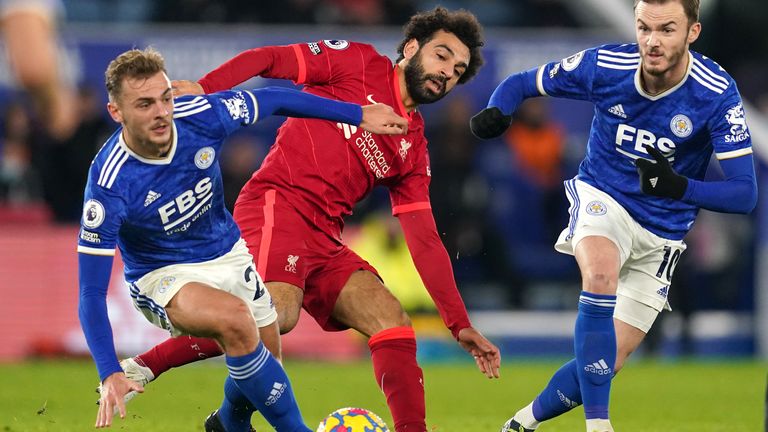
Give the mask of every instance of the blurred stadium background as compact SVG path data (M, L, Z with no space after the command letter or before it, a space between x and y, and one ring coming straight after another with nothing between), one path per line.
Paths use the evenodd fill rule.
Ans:
M152 45L164 54L171 79L195 79L242 50L259 46L328 39L367 41L394 58L401 27L412 13L438 5L433 0L285 0L278 2L231 0L65 0L60 5L60 65L67 80L79 89L77 104L80 120L75 134L64 142L48 139L27 97L19 88L5 58L0 58L0 327L0 371L38 358L81 357L88 353L77 319L77 274L75 244L85 177L91 158L116 125L106 116L103 74L108 62L123 50ZM554 252L552 243L567 220L567 204L560 181L573 176L584 151L592 110L588 103L539 98L526 104L503 139L481 143L468 132L468 117L483 107L495 85L510 73L565 57L592 45L634 40L631 0L447 0L442 6L472 10L486 27L485 66L474 81L460 87L438 104L423 107L433 168L432 198L436 220L453 262L459 286L477 327L499 344L506 362L516 359L563 358L572 352L571 336L580 281L574 259ZM689 247L677 268L670 296L673 312L663 314L637 357L667 360L739 359L760 364L768 357L768 207L762 198L753 214L746 216L702 212L687 240ZM753 134L761 196L768 190L764 172L768 155L768 35L762 24L768 16L768 3L762 0L702 0L703 36L692 48L715 59L735 78L747 103L747 118ZM375 265L415 319L422 363L466 361L442 325L413 267L396 223L391 219L387 194L382 190L358 207L345 233L353 248ZM232 137L221 160L230 204L266 152L282 119L273 118ZM324 334L308 319L283 341L288 359L352 361L368 357L364 341L352 333ZM125 354L135 354L166 338L164 333L148 325L130 304L118 259L114 269L108 304L118 349ZM243 86L286 85L290 82L252 79ZM762 389L764 373L751 383Z

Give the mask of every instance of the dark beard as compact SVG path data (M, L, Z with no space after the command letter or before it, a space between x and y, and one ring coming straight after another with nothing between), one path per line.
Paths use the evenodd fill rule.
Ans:
M412 99L418 104L428 104L438 101L446 95L446 79L439 75L425 74L421 59L420 49L413 58L408 62L403 71L407 90ZM425 85L430 78L442 84L442 91L439 93L435 93L426 87Z

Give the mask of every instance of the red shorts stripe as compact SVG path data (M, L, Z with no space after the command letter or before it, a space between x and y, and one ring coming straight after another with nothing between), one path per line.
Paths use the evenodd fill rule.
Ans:
M415 333L412 327L402 326L383 330L377 333L370 338L368 342L369 347L373 347L373 345L382 341L397 339L415 339Z
M430 210L431 206L430 202L416 202L416 203L394 206L392 209L392 214L397 215L403 213L420 210Z
M263 209L264 215L264 225L262 231L262 240L259 244L259 250L257 260L257 272L263 277L266 273L268 262L270 245L271 245L273 230L275 222L274 211L276 196L276 191L273 189L269 189L265 194L265 204Z

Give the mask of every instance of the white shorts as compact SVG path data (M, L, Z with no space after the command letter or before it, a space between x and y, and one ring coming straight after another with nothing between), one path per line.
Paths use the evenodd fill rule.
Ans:
M185 333L174 327L167 316L164 308L185 284L193 282L202 283L232 294L243 300L248 304L259 327L267 326L276 320L277 314L269 294L261 278L255 270L252 256L249 252L245 242L242 237L227 254L210 261L198 263L175 264L160 268L148 273L130 285L131 296L135 306L150 322L159 327L170 331L174 337Z
M686 247L684 241L663 239L639 225L622 206L607 194L584 182L574 179L565 182L566 194L571 204L569 225L562 232L554 247L559 252L573 255L575 247L580 240L588 236L599 236L607 238L616 244L620 252L621 265L617 291L617 303L613 316L647 333L659 312L664 309L671 310L667 301L673 271Z

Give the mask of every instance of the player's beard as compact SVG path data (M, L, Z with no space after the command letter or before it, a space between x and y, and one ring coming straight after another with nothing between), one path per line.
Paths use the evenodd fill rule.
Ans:
M684 46L683 48L669 55L669 50L663 57L661 65L655 66L650 66L648 61L643 60L643 68L644 72L652 76L659 77L663 76L675 68L682 60L687 51L687 46ZM650 51L650 50L646 52L646 56ZM666 62L666 65L662 64Z
M446 95L447 81L443 76L425 73L421 56L421 49L419 49L414 57L408 62L404 68L404 74L406 86L408 93L417 104L428 104L438 101ZM441 90L438 94L425 86L429 80L433 80L441 84Z

